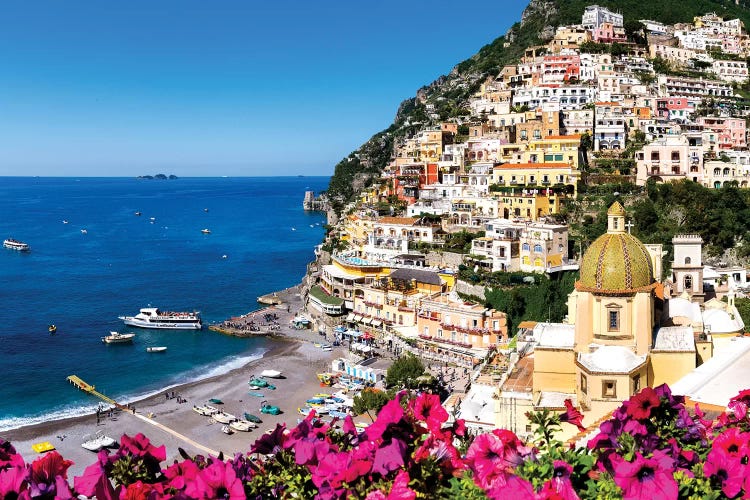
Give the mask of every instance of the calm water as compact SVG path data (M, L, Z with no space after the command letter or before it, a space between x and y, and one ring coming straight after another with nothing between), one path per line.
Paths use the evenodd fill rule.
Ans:
M264 353L266 340L232 338L212 332L143 330L125 327L116 316L136 314L139 308L150 305L170 310L201 310L205 325L258 308L256 296L297 284L323 235L324 214L306 213L300 208L305 190L325 190L327 177L282 178L186 178L174 180L141 180L125 178L0 178L0 239L11 237L30 243L32 252L24 254L2 248L0 254L0 338L3 379L0 389L0 431L43 420L78 414L96 407L96 401L66 384L66 376L76 374L113 397L125 400L151 393L159 388L224 372ZM110 331L137 332L134 345L104 345L100 339ZM164 354L145 353L148 345L168 346ZM59 333L50 337L46 325L56 323ZM211 229L211 234L201 234L203 228Z

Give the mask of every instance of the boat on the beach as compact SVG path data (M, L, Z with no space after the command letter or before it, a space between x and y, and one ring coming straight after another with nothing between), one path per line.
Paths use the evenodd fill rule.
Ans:
M192 312L182 312L162 311L157 308L150 308L141 308L138 314L134 316L121 316L119 317L126 325L144 328L165 329L195 329L200 330L202 327L200 313L196 311Z
M146 351L148 352L155 353L164 352L168 349L167 348L166 346L154 346L150 347L147 347Z
M257 424L254 423L247 420L242 419L238 419L230 423L229 426L236 431L247 432L254 428L257 428Z
M30 251L30 247L28 244L12 238L4 239L3 247L9 249L24 252Z
M135 335L134 333L130 333L122 334L117 332L111 331L109 335L101 338L102 342L107 344L120 343L128 343L132 342Z
M219 411L215 408L207 405L203 406L198 406L194 405L193 408L194 411L201 415L208 416L210 416Z
M261 398L264 397L264 394L259 392L249 392L248 394L252 396Z
M223 425L221 429L222 432L228 435L232 434L234 432L231 427L227 425Z
M268 382L262 379L258 378L252 378L248 383L251 387L260 388L265 388L269 386Z
M55 446L54 446L49 442L47 441L43 441L45 442L36 443L31 446L32 450L37 453L44 453L50 451L55 450Z
M243 416L247 420L253 423L259 424L263 421L258 417L252 414L245 412Z
M219 411L210 417L219 423L228 424L237 419L237 417L231 414L221 411Z
M223 404L223 402L221 399L215 398L213 398L209 400L210 403L215 404Z
M281 378L282 374L282 372L277 370L267 369L268 370L263 370L261 373L261 377L270 378Z
M299 413L304 416L308 416L311 411L314 409L308 406L306 406L304 407L298 408L298 413Z
M266 404L265 404L261 406L260 411L262 413L274 415L279 415L281 412L280 408L277 406Z
M84 436L84 442L80 445L85 449L92 451L97 452L103 448L113 447L116 444L116 440L103 434L102 431L97 431L95 435L88 435Z

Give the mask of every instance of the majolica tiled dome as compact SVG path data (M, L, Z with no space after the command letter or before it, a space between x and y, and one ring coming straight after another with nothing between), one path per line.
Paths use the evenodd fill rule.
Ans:
M608 293L644 291L651 288L654 282L652 263L649 253L645 246L636 238L624 232L624 208L616 201L608 211L609 221L608 232L595 240L585 253L581 263L580 272L581 278L576 288L583 291Z

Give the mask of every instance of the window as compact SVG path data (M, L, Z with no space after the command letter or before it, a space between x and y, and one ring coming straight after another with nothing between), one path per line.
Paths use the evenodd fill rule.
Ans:
M687 264L691 264L691 258L689 257L685 257L684 262L684 264L689 265Z
M534 247L534 252L538 253L542 253L543 251L543 249L541 245L539 244L535 244Z
M654 161L659 161L660 157L659 153L658 151L655 151L651 152L651 160Z
M442 329L438 329L437 332L437 336L440 338L444 337L443 336L443 331Z
M640 390L640 374L637 374L632 377L632 389L631 394L635 394L639 392Z
M521 140L526 140L527 138L527 130L522 130L521 133Z
M608 331L619 331L619 311L615 310L608 310Z
M537 129L533 131L534 140L535 139L541 139L541 131Z
M523 251L529 251L530 249L530 245L527 243L523 243L522 248Z
M616 398L616 381L612 380L602 380L602 398Z
M585 395L586 393L587 395L587 379L586 375L582 374L580 376L580 383L581 393Z
M684 289L687 290L692 290L693 286L693 282L692 277L691 275L686 275L684 278Z
M423 330L424 330L423 333L425 336L429 335L429 327L427 326L425 326Z

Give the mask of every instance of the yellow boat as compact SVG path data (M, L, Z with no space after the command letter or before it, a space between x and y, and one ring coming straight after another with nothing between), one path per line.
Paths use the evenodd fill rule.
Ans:
M50 451L55 450L55 447L49 442L41 442L32 445L32 450L37 453L44 453Z

